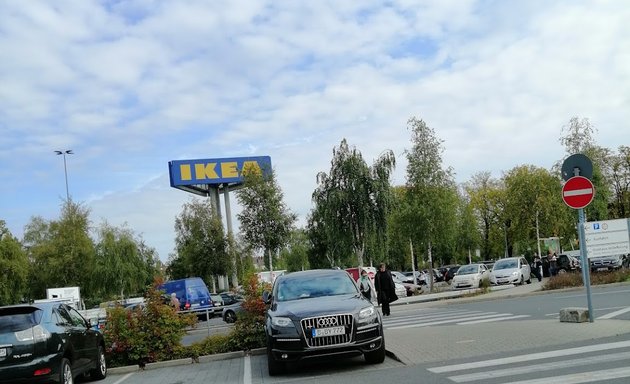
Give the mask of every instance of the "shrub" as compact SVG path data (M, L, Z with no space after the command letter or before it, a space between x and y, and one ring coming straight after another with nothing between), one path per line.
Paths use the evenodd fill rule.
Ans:
M266 306L262 300L262 294L264 290L270 290L269 284L263 283L259 283L257 276L253 274L248 276L243 287L244 293L243 312L239 314L239 317L230 335L228 346L229 350L250 350L256 348L264 347L266 342L264 329Z
M138 308L132 311L119 307L108 310L107 321L104 332L107 357L111 366L134 364L142 366L147 363L170 359L180 353L180 342L186 328L195 325L197 321L195 314L179 314L170 306L164 303L156 283L146 294L146 305L144 309Z
M543 290L551 290L564 288L577 287L583 286L582 274L578 272L559 274L550 278L542 287ZM591 285L597 285L614 283L628 281L630 278L630 270L619 270L612 272L591 272L590 277Z

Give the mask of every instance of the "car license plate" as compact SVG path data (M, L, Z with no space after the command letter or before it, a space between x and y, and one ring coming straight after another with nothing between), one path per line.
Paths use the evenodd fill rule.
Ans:
M597 271L606 271L609 269L607 268L597 268Z
M498 284L499 283L502 283L507 282L507 279L497 279Z
M338 327L322 328L318 329L314 328L312 330L312 337L323 337L327 336L344 335L345 333L345 327L343 326L336 326Z
M7 353L7 350L4 348L0 348L0 357L6 357Z

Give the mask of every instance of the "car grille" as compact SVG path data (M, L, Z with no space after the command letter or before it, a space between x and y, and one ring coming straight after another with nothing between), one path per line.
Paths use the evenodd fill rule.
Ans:
M301 324L308 347L319 347L337 345L349 343L351 341L353 332L353 316L349 314L344 314L342 315L334 315L308 318L301 320ZM316 338L312 337L312 329L317 328L327 328L334 326L345 326L345 333L341 335L318 337Z

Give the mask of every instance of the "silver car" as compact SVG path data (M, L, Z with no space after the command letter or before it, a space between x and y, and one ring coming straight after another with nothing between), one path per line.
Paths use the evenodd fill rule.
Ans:
M513 257L509 258L501 259L494 263L490 276L490 283L493 285L500 285L511 284L522 285L524 282L531 283L531 269L529 264L524 257Z

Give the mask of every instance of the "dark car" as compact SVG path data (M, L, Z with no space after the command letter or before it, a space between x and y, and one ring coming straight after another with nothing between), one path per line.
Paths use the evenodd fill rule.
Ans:
M381 316L377 309L360 293L356 284L345 270L309 270L282 275L276 279L271 292L263 292L263 301L269 305L266 315L266 325L267 356L269 375L276 375L282 373L288 364L306 359L319 358L336 358L363 355L367 362L372 364L383 363L385 356L385 346Z
M0 307L0 383L26 383L55 382L71 384L76 376L89 374L92 379L99 380L106 377L107 371L103 335L92 328L92 324L88 323L75 309L61 302L45 302L33 304Z
M613 255L589 258L591 271L595 272L604 271L614 271L622 268L627 267L627 256L619 254L620 255Z
M572 256L564 254L561 254L557 257L556 264L557 273L561 274L563 273L576 271L581 270L580 263L578 259Z

